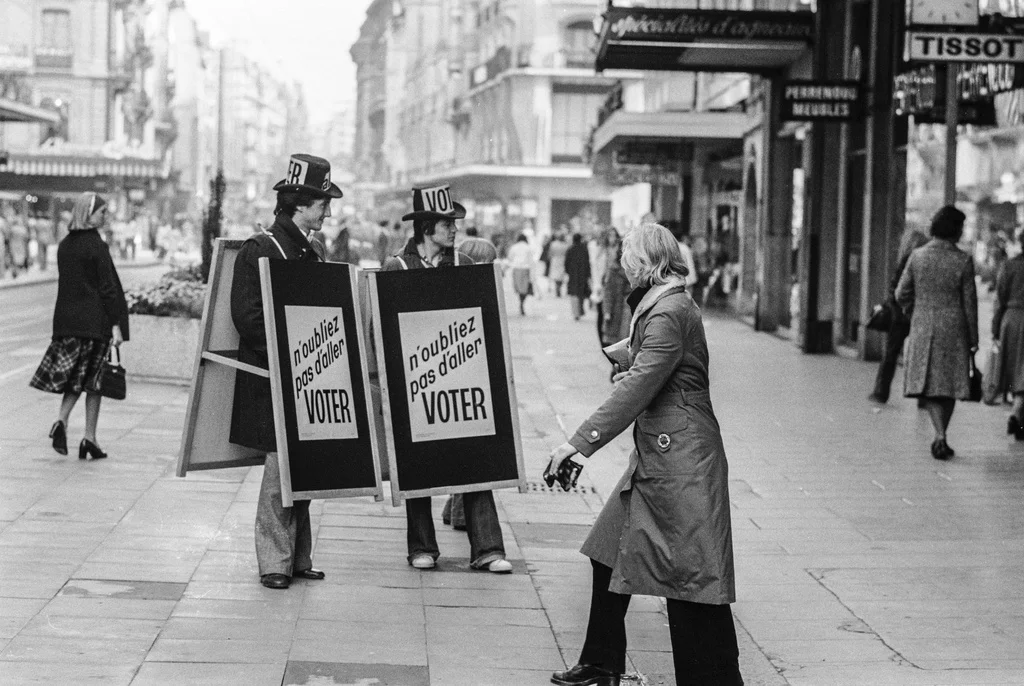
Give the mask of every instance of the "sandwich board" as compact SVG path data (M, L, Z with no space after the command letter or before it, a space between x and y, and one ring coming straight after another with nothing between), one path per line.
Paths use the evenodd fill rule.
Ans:
M359 307L359 270L349 264L294 261L264 258L259 259L275 429L282 484L282 500L286 508L298 499L331 498L370 495L383 500L374 406L371 398L362 319Z
M377 272L368 277L393 504L397 505L408 498L518 487L521 492L527 490L500 266L488 264L447 268Z
M186 418L176 472L181 478L191 471L263 465L267 453L230 443L229 438L236 374L240 370L266 378L270 376L267 370L238 361L239 336L231 318L230 300L235 258L244 240L216 239L214 246L200 330L200 339L196 354L192 384L186 411Z

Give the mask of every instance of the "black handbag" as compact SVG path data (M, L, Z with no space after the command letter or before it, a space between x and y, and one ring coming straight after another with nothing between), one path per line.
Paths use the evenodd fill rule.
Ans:
M981 402L983 398L983 375L977 367L974 361L974 356L970 355L970 375L969 396L967 400L971 402Z
M894 316L893 309L889 301L875 305L866 325L867 329L884 332L889 332Z
M126 372L120 361L119 347L112 344L107 358L102 364L100 383L100 396L116 400L124 400L126 396Z

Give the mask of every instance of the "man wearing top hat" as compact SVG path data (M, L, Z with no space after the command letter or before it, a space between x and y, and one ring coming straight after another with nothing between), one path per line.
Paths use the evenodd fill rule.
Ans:
M331 216L330 201L343 196L341 190L331 182L329 161L305 153L291 156L286 177L274 186L277 196L274 223L267 229L256 233L244 242L235 260L231 293L232 320L240 336L238 360L264 369L269 367L260 276L257 262L261 257L311 262L324 261L323 244L310 241L310 234L321 229L324 219ZM293 507L283 507L270 379L237 371L229 441L233 443L266 452L267 456L257 507L255 526L255 544L261 584L277 590L288 588L292 578L323 579L324 573L312 568L311 551L312 545L308 500L294 502Z
M413 212L403 215L402 220L413 222L413 235L401 253L386 260L382 269L388 271L408 269L439 268L474 264L472 258L454 248L457 230L455 221L465 217L466 211L462 204L452 201L449 186L413 189ZM475 569L499 573L512 572L511 564L506 560L503 540L492 491L477 491L463 494L466 524L471 550L471 566ZM431 510L431 497L406 499L408 562L417 569L432 569L440 555Z

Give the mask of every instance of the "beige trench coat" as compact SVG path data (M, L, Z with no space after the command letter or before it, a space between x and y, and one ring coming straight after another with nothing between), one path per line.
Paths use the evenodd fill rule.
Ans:
M627 470L610 496L581 551L590 558L613 569L609 590L616 593L650 595L708 604L725 604L735 602L735 589L727 463L719 426L712 409L708 381L708 352L700 311L679 282L650 290L634 312L630 349L631 368L599 409L581 425L569 442L588 458L634 422L634 447Z

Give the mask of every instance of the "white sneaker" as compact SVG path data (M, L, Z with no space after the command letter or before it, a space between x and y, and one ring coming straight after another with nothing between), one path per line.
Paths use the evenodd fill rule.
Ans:
M486 568L489 572L503 574L512 572L512 564L505 559L497 559L488 564Z
M414 568L423 570L428 569L433 569L436 564L432 556L425 554L421 554L416 556L412 559L411 564Z

